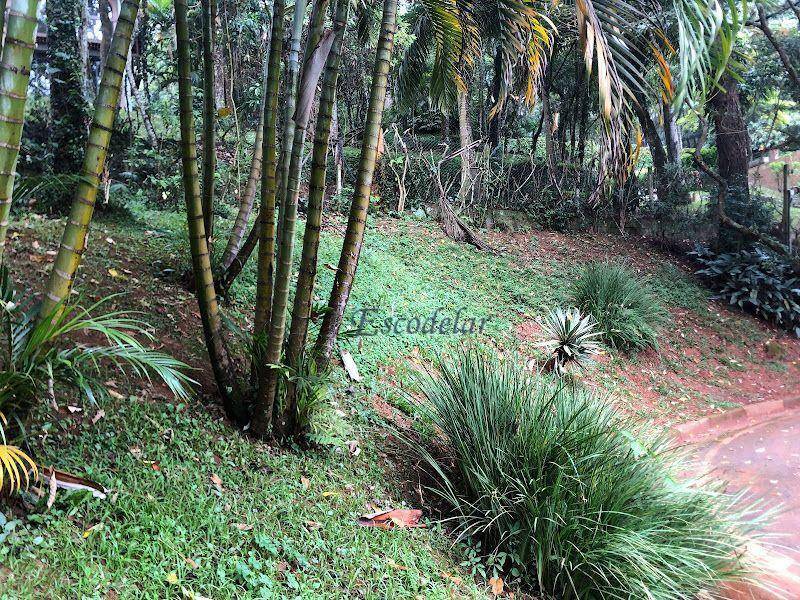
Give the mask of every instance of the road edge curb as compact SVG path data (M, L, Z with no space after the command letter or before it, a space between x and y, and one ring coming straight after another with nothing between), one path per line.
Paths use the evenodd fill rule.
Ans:
M723 429L743 420L753 418L771 416L790 410L800 408L800 395L782 400L775 400L755 403L705 417L695 421L684 423L671 427L670 432L675 439L685 440L702 432Z

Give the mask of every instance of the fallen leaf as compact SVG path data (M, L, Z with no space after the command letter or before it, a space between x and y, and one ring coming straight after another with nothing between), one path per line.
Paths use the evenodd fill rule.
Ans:
M83 538L86 539L93 533L97 531L99 531L103 528L103 524L102 522L94 525L85 530L83 534Z
M93 481L65 472L51 468L46 468L42 470L42 479L51 486L53 485L52 480L56 481L56 487L60 489L73 490L87 490L92 492L93 497L101 499L105 499L108 491L101 485Z
M309 489L310 485L310 481L307 477L303 476L301 476L300 480L302 485L305 490Z
M91 424L95 424L101 419L105 416L105 414L104 410L100 409L96 413L91 420Z
M457 585L461 585L462 581L461 577L456 576L448 572L442 572L442 577L453 582L453 583Z
M74 413L83 411L82 410L82 408L77 406L75 406L71 405L67 407L69 412L74 414Z
M502 578L498 577L493 577L489 579L489 584L491 589L491 593L495 596L499 596L503 593L504 589L504 582Z
M184 560L191 568L196 569L198 568L198 564L192 559L184 556Z
M49 493L46 505L47 509L51 508L55 500L57 491L58 484L56 475L54 473L50 476L49 487Z
M318 529L322 527L322 523L310 520L306 520L305 524L309 529L314 530Z
M121 273L116 269L112 268L108 269L109 276L110 274L112 278L120 280L126 280L127 276Z
M384 511L379 511L374 513L362 515L358 521L358 525L366 527L376 527L386 529L390 529L394 527L405 528L407 527L412 528L418 527L423 529L426 525L419 523L422 515L422 511L418 509L391 509Z
M106 391L110 396L118 400L123 400L124 396L118 392L112 389L110 389Z
M390 558L387 560L387 564L391 567L395 569L404 571L408 570L408 567L399 564L394 561L394 560Z
M177 573L175 571L171 571L165 578L166 582L172 585L177 585L179 580L178 579Z
M346 442L351 456L356 457L361 453L361 449L357 440L350 440Z
M356 364L351 354L346 350L341 350L340 353L343 365L348 374L349 377L355 381L359 382L363 379L359 372Z
M253 529L253 525L249 524L241 523L237 523L234 525L238 530L243 531L249 531Z
M219 492L224 492L221 478L217 475L217 474L213 473L210 477L210 479L213 484Z

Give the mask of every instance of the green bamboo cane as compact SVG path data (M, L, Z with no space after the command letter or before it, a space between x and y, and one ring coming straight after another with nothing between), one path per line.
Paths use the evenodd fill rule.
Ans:
M36 41L38 0L11 0L8 12L8 30L2 50L2 58L0 62L0 263L2 263L5 249L16 169L24 120L24 113L30 74L30 69ZM2 11L5 15L6 3L2 1ZM0 24L0 35L2 35L2 24Z
M203 164L202 177L202 201L205 232L210 244L213 233L213 218L215 174L216 167L215 128L216 116L214 90L215 84L215 69L213 53L213 28L212 15L215 11L213 7L214 0L203 0L201 4L202 10L203 103L203 114L202 160Z
M321 221L325 188L327 162L333 110L336 94L336 89L341 63L341 56L345 30L350 6L350 0L338 0L334 23L334 40L326 66L316 123L314 144L312 154L312 166L309 181L309 195L303 245L295 294L286 357L287 365L298 365L306 342L317 268ZM283 429L289 434L293 433L295 425L295 399L293 394L287 394L287 404L284 413L285 424Z
M256 237L250 236L229 270L236 268L238 273L243 267L249 253L244 257L240 256L252 246L251 241L258 240L257 280L254 326L254 335L259 339L269 321L272 298L274 267L276 198L277 190L277 136L278 102L281 72L281 61L283 44L285 0L275 0L273 7L273 19L271 32L267 87L267 99L264 125L262 158L265 166L262 178L261 201L258 218L258 229L250 232ZM224 277L229 286L233 278ZM257 408L255 414L260 412Z
M287 183L281 207L281 216L279 234L280 241L268 339L265 354L259 368L258 405L268 414L255 417L261 422L263 418L270 424L275 400L278 371L268 366L279 363L285 335L289 289L291 277L302 152L304 139L316 87L325 57L330 50L333 39L330 35L320 44L328 0L317 0L312 16L305 54L305 66L302 79L296 89L293 103L295 110L285 129L293 131L289 165L286 171Z
M259 122L253 148L253 153L248 181L240 202L239 209L227 244L220 263L220 270L223 274L229 269L241 248L244 235L253 207L257 189L261 181L263 148L263 136L267 88L266 84L267 77L268 61L264 60L262 83L263 87L259 112Z
M227 413L235 422L244 423L247 417L241 401L242 396L238 388L236 378L225 347L222 332L222 323L213 278L208 244L204 226L204 217L199 179L195 127L192 100L190 44L188 29L188 8L186 0L175 0L175 12L177 47L183 184L196 293L203 327L205 341L217 386Z
M6 20L5 16L6 14L7 4L7 0L0 0L0 50L1 52L5 42L3 34L5 28Z
M396 27L397 7L398 0L384 0L382 21L373 73L370 101L362 144L356 187L351 205L345 237L326 313L315 346L315 359L320 367L325 367L330 360L352 287L364 236L366 218L370 197L373 177L378 155L387 84Z
M93 214L100 178L104 169L109 144L119 103L120 91L131 41L131 37L139 6L138 0L123 0L120 12L104 67L95 104L94 114L86 147L80 180L77 187L59 249L45 292L40 315L50 315L69 295L85 248L89 225Z

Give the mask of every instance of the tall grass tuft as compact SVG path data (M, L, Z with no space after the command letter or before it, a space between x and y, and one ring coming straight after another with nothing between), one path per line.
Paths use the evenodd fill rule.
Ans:
M659 301L641 278L624 265L607 262L591 262L584 267L571 291L571 300L582 312L592 314L603 334L603 340L613 348L627 352L636 352L649 348L658 349L659 327L665 323L668 314Z
M752 508L733 510L743 499L678 483L675 474L683 467L679 456L665 450L662 444L641 442L632 426L609 406L578 388L561 386L551 379L533 379L523 366L476 349L462 350L453 361L442 361L439 373L420 376L430 420L445 434L451 455L440 459L418 446L434 478L433 490L449 505L459 538L469 537L492 550L492 563L519 576L542 597L572 599L667 599L692 598L702 590L712 590L719 581L743 575L739 554L747 538Z

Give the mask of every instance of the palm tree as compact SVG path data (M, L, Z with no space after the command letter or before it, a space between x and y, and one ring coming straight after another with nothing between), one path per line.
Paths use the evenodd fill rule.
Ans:
M3 261L16 169L24 120L24 113L38 21L36 13L38 4L38 0L11 0L7 25L8 31L2 50L2 64L0 64L0 264ZM6 3L2 2L2 12L5 13ZM3 23L0 23L0 37L3 31Z
M119 102L120 90L131 41L131 37L139 6L138 0L123 0L120 12L104 67L95 106L95 110L86 147L80 181L76 189L71 209L45 292L41 310L41 315L49 315L69 295L85 246L90 222L92 218L100 179L104 169L109 144Z
M315 359L320 366L325 367L330 359L353 284L364 236L366 217L371 193L372 181L377 160L379 141L382 129L382 119L396 27L398 0L384 0L381 26L375 60L369 105L362 143L357 179L350 210L345 237L326 313L315 346Z

